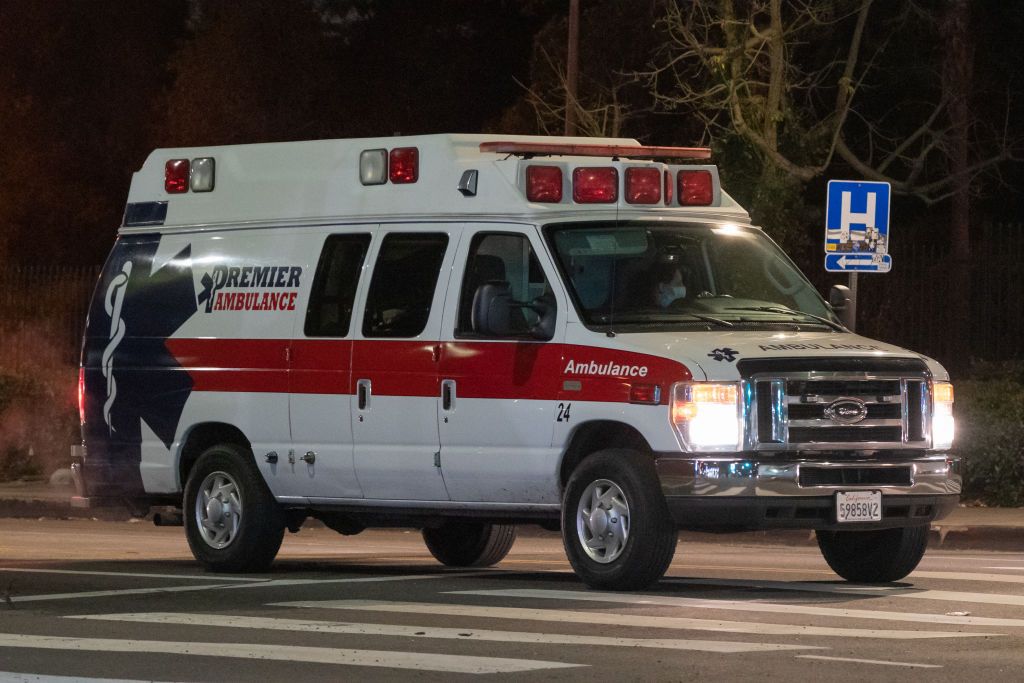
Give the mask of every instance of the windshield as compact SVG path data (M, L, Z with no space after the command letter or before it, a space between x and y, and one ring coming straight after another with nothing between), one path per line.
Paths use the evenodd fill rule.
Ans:
M729 226L630 223L624 224L575 223L548 226L546 233L584 323L605 329L703 327L842 329L822 298L782 251L759 230Z

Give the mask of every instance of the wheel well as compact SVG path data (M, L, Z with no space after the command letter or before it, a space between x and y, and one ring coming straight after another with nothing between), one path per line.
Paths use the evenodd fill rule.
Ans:
M180 487L183 489L192 468L202 453L212 446L222 443L233 443L248 449L252 447L249 441L237 427L224 423L203 423L192 428L188 435L182 448L178 466L180 481Z
M633 427L624 423L613 421L591 421L577 427L563 456L559 474L560 485L564 487L576 466L588 455L599 450L614 448L626 448L650 454L651 449L645 438Z

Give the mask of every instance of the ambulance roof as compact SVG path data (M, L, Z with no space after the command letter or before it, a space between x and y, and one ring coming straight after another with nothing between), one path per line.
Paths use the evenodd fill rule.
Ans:
M674 148L649 148L632 139L454 134L310 141L166 149L154 150L133 177L122 230L134 232L177 227L187 228L276 223L306 224L341 220L371 221L410 218L485 218L520 219L534 222L588 217L594 219L656 217L749 222L748 213L721 189L716 166L662 161ZM679 206L677 197L667 207L663 196L657 204L630 204L622 187L626 169L633 167L657 168L668 172L671 187L679 170L704 170L712 177L713 197L707 206ZM573 173L577 168L616 168L617 200L606 203L578 203L573 197ZM385 160L383 183L366 185L367 176L378 182L371 172L361 177L361 162L384 159L396 150L416 149L416 182L396 183L387 179L388 166ZM528 201L526 190L527 166L554 166L560 168L564 190L559 201ZM168 192L168 161L185 159L192 165L192 184L186 168L175 193ZM510 148L542 149L538 152L506 151Z

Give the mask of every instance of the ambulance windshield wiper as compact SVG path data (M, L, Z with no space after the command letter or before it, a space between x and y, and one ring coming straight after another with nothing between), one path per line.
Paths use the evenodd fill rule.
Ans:
M805 317L809 318L829 327L833 330L839 332L846 332L847 330L842 326L826 318L805 312L782 306L749 306L745 307L728 307L732 310L741 310L771 312Z
M681 312L677 314L668 314L671 316L663 320L646 317L640 317L628 318L616 317L615 322L618 324L627 324L655 326L669 324L676 322L685 322L679 319L682 315L701 322L710 323L722 327L733 327L735 324L722 319L707 315L689 312Z

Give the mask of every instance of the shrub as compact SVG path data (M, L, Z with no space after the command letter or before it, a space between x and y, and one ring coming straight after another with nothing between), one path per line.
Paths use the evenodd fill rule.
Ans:
M1024 506L1024 363L987 364L976 366L968 379L955 381L955 409L957 431L954 451L964 458L964 498L995 506Z

